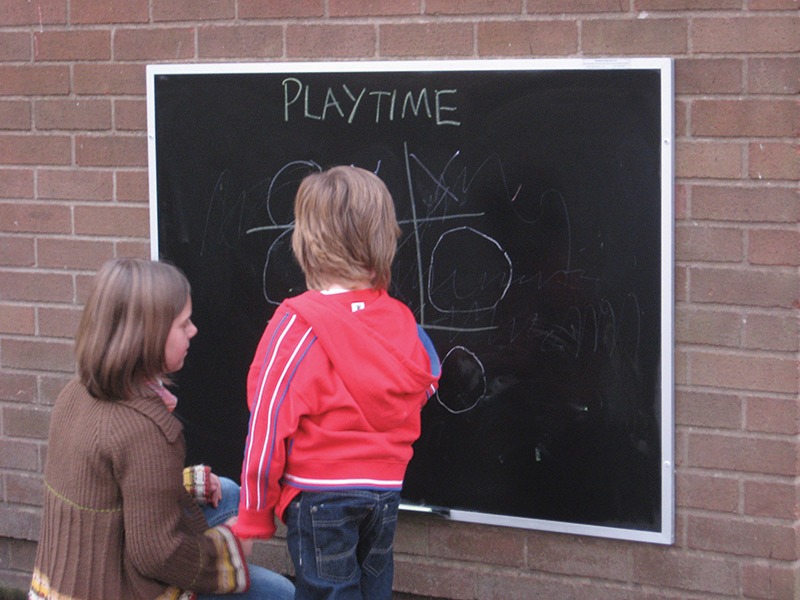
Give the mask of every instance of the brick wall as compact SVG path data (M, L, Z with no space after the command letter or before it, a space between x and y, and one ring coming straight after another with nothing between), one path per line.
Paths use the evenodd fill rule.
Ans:
M148 209L145 66L149 62L520 57L673 56L676 62L676 185L676 543L671 547L404 517L398 530L396 587L405 597L482 598L800 598L800 537L798 331L800 247L798 181L800 170L800 23L796 0L109 0L4 0L0 18L0 584L25 586L38 534L41 481L49 409L72 369L71 340L91 274L104 259L117 255L148 256ZM263 561L289 568L281 543L258 547Z

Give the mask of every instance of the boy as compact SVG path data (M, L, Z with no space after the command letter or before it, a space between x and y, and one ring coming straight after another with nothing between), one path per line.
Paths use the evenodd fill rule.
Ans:
M248 377L248 402L251 415L243 466L239 516L233 532L243 538L270 538L275 530L274 513L288 525L287 541L296 572L296 599L315 598L391 599L393 568L392 549L402 482L420 429L420 410L436 389L440 367L434 348L408 308L387 294L399 232L391 196L382 180L365 169L342 166L305 177L297 191L292 248L306 278L308 291L279 305L260 340Z

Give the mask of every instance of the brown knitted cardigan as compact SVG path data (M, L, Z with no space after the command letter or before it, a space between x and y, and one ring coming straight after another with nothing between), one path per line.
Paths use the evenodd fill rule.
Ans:
M158 397L105 401L93 398L81 383L73 379L63 390L53 408L44 479L45 493L43 518L30 598L67 598L82 600L192 598L182 590L204 593L242 592L249 583L246 563L239 544L226 527L208 528L200 510L182 485L185 445L181 425Z

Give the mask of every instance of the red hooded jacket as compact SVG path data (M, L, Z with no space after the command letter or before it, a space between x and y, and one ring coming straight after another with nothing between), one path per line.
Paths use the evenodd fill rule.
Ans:
M275 312L260 341L248 377L248 402L251 414L242 472L242 492L235 534L245 538L270 538L275 531L274 514L281 518L289 502L302 490L372 489L400 491L414 441L420 436L420 411L429 397L435 392L440 370L439 360L427 335L418 327L410 309L381 290L367 289L328 295L313 290L283 302Z

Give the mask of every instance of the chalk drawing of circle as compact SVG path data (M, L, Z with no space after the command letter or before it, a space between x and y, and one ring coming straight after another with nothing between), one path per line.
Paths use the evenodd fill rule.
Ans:
M439 311L449 313L472 313L494 309L504 297L510 286L513 270L511 259L499 243L488 235L470 227L461 227L449 230L440 237L432 250L428 278L428 295L430 304Z
M299 160L288 163L280 168L271 180L267 192L266 207L271 222L277 224L291 224L294 218L294 198L300 183L304 177L313 171L322 171L321 167L314 161Z
M456 346L448 351L442 362L442 370L437 397L438 402L453 415L467 412L475 408L486 393L486 379L484 367L478 356L463 346Z
M294 257L291 247L291 240L292 228L285 231L273 242L268 251L262 275L262 282L264 298L271 304L277 305L286 298L294 296L306 289L304 277Z
M516 196L511 203L511 208L520 220L530 224L538 222L544 218L549 222L555 219L561 222L564 218L562 212L565 210L563 198L560 192L553 189L549 189L544 192L537 198L532 198L529 196Z

